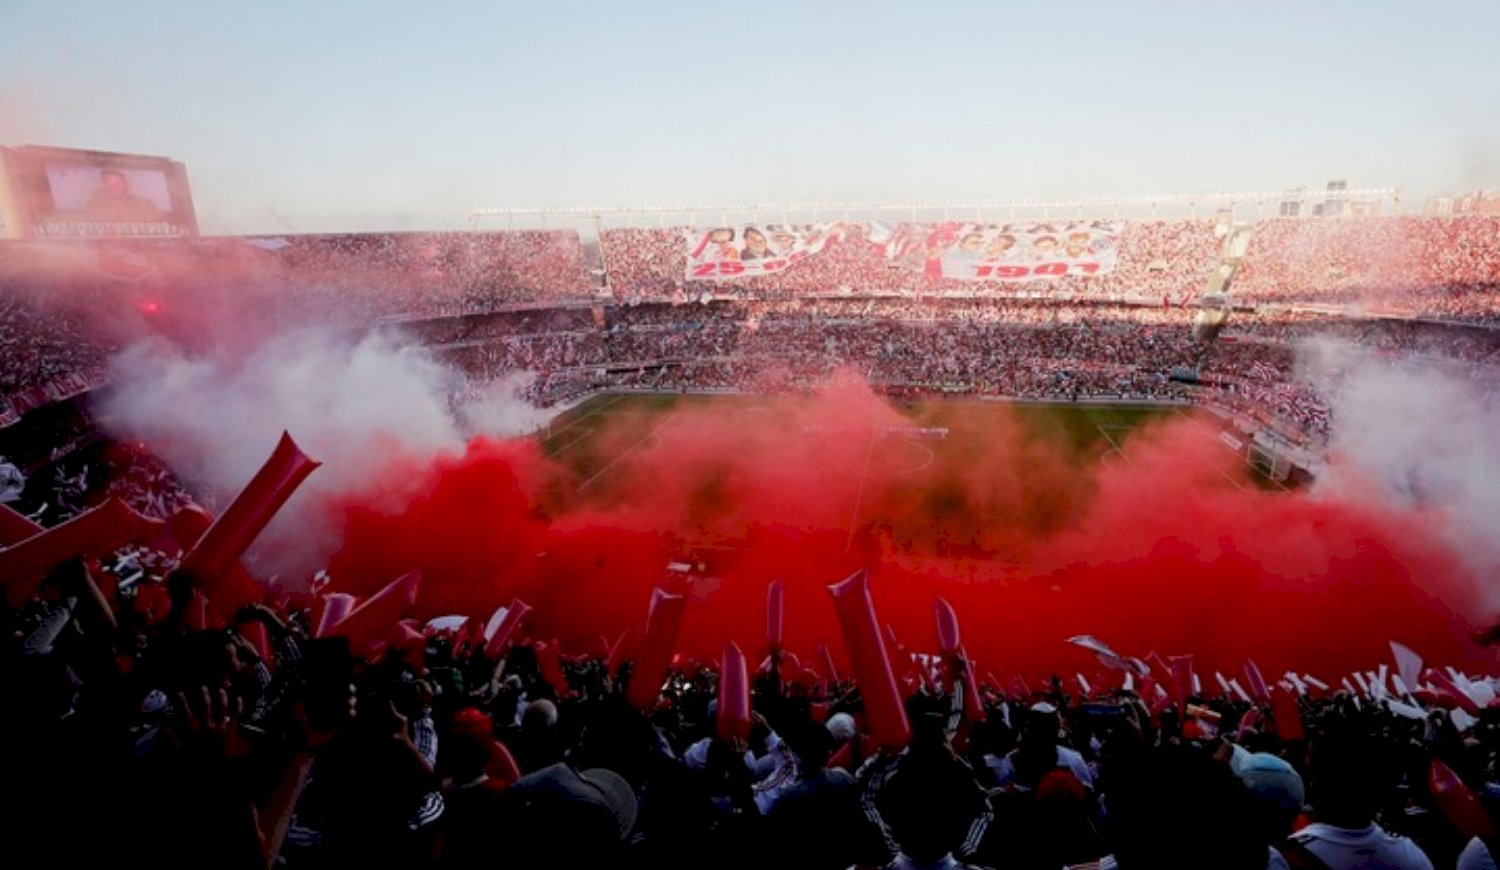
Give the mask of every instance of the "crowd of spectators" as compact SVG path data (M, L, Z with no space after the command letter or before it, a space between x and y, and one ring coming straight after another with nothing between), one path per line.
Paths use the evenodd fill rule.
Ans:
M36 594L3 606L6 696L16 702L0 722L5 781L25 784L25 798L0 816L16 866L62 863L103 846L117 865L248 867L690 866L1098 868L1491 868L1500 798L1500 715L1485 702L1470 716L1365 686L1316 691L1295 679L1268 705L1232 691L1185 691L1176 700L1114 684L982 685L979 716L965 715L962 672L903 683L913 734L904 750L875 748L858 686L849 680L782 678L778 659L755 682L749 737L718 736L715 668L680 661L646 713L625 702L630 672L593 655L561 657L559 673L529 640L492 650L464 629L432 629L412 645L350 651L317 634L317 595L271 596L228 617L209 619L171 554L137 546L57 568ZM1329 408L1298 372L1297 345L1324 335L1394 358L1437 356L1480 371L1500 363L1498 333L1479 327L1271 308L1234 313L1218 341L1193 339L1194 308L1172 302L1199 290L1217 255L1212 223L1127 223L1116 276L1037 288L938 283L887 264L859 226L818 255L774 277L714 286L683 283L677 231L605 231L602 248L615 300L596 299L576 235L553 233L309 238L257 242L290 293L347 306L348 321L400 320L403 334L467 376L467 390L520 369L532 372L522 395L548 405L601 389L799 389L848 366L878 385L1041 398L1111 397L1219 401L1268 413L1314 435L1327 432ZM1494 282L1494 220L1266 223L1234 291L1280 302L1370 300L1369 289L1451 319L1488 322ZM14 508L46 526L72 518L102 491L157 519L172 517L191 500L170 471L142 452L62 427L43 454L11 458L33 478ZM113 348L80 318L41 309L19 293L0 292L0 395L101 364ZM1437 773L1450 767L1479 794L1456 809ZM1496 682L1456 675L1466 694L1494 698ZM1349 253L1372 243L1384 256Z
M1168 669L1126 681L1122 672L1027 683L965 678L965 661L894 646L889 651L911 730L904 745L877 740L858 682L802 667L776 651L753 677L748 715L722 724L716 667L681 658L640 703L630 703L631 661L531 643L525 621L506 644L487 644L479 622L392 625L401 641L355 646L322 623L318 593L272 594L221 619L196 603L193 582L168 554L132 546L106 559L64 562L30 598L2 607L7 715L0 718L5 777L26 795L1 814L7 856L19 866L65 863L105 850L116 866L260 868L547 866L877 868L1306 868L1409 870L1492 868L1500 797L1500 716L1492 705L1496 680L1453 672L1450 689L1395 687L1383 669L1357 679L1290 673L1266 694Z
M572 231L296 236L205 240L124 289L70 287L62 305L29 288L0 285L0 426L34 408L98 384L110 355L133 335L176 327L187 333L202 319L330 325L358 330L392 322L481 379L519 368L536 373L526 397L545 403L600 388L763 388L807 383L834 368L850 364L878 383L927 385L1021 396L1113 395L1180 399L1188 394L1168 376L1197 367L1235 381L1236 398L1279 408L1299 425L1326 426L1326 413L1293 378L1286 350L1313 336L1336 336L1387 354L1453 357L1480 367L1498 361L1490 330L1442 329L1419 318L1493 325L1500 260L1500 218L1385 218L1265 220L1256 225L1246 257L1231 281L1231 300L1261 307L1234 314L1227 335L1246 344L1206 353L1185 337L1194 299L1218 264L1224 228L1210 221L1125 221L1119 234L1119 265L1111 274L1012 284L936 279L889 261L864 224L841 224L825 249L774 275L724 282L687 281L683 229L604 229L596 250ZM1279 378L1264 383L1239 377L1256 361ZM608 289L588 267L591 251L603 257ZM205 291L206 278L224 279Z
M1279 219L1260 222L1255 227L1244 262L1233 279L1234 295L1256 302L1305 303L1387 310L1411 316L1494 324L1500 321L1500 217L1463 216L1451 218L1390 217L1309 220Z
M835 294L956 295L1036 295L1052 297L1183 299L1201 290L1212 269L1217 266L1222 239L1211 221L1141 221L1126 223L1119 237L1119 262L1112 274L1095 276L1065 276L1059 279L1012 282L934 279L888 258L884 247L871 240L868 224L841 224L825 250L779 273L729 281L688 280L687 228L611 229L601 232L601 248L611 288L618 299L696 300L706 295L772 298Z
M275 273L291 290L333 293L341 303L365 312L370 318L402 318L444 316L487 311L519 303L556 303L591 299L593 283L587 269L582 245L576 231L510 231L506 232L419 234L308 235L258 239L247 242L275 250Z
M75 313L45 311L19 292L0 285L0 397L49 383L70 374L99 368L116 348L111 343L95 338L85 326L85 318Z

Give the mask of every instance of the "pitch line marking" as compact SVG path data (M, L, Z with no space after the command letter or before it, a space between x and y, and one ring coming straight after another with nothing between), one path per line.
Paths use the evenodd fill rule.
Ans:
M925 452L927 456L924 462L911 468L896 472L897 476L911 475L926 469L935 463L935 451L931 448L913 439L907 439L907 443Z
M613 467L657 436L659 432L676 419L676 412L668 414L664 421L636 442L627 448L576 488L575 493L582 492Z
M613 397L602 405L596 410L584 415L556 432L549 432L547 436L549 439L555 437L579 425L585 421L600 414L607 408L626 397L623 393Z
M873 429L867 443L864 466L861 474L855 502L851 516L849 533L846 542L846 554L850 551L857 526L857 522L862 506L863 497L867 482L877 434Z
M544 458L550 459L556 457L560 454L574 445L594 434L599 430L589 427L582 430L580 435L565 444L550 451L544 455Z
M1180 408L1175 408L1174 413L1206 432L1212 431L1212 427L1200 418L1195 417L1186 413ZM1247 461L1253 472L1274 485L1284 492L1292 491L1279 481L1262 472L1252 464ZM1221 469L1216 469L1220 475L1224 477L1232 483L1241 491L1246 491L1245 487Z

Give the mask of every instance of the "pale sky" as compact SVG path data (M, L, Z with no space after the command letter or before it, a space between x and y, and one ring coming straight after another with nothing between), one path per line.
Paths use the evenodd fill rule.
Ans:
M1500 2L1265 2L1078 0L1071 2L758 2L742 4L524 2L220 2L0 0L0 144L46 144L171 155L186 162L203 229L216 232L456 226L476 206L648 205L818 201L905 202L916 200L1185 193L1317 186L1337 177L1356 187L1401 186L1407 201L1500 183Z

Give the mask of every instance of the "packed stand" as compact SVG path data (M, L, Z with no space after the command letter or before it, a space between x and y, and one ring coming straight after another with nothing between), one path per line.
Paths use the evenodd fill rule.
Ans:
M578 234L568 231L512 231L483 233L316 235L253 240L246 243L265 245L276 251L277 275L290 289L336 295L339 302L372 318L410 318L457 315L487 311L513 304L558 303L592 298L591 282Z
M1245 259L1232 281L1234 296L1256 302L1350 305L1414 316L1492 324L1500 323L1500 218L1479 215L1449 218L1387 217L1267 220L1256 224Z
M824 250L779 273L725 281L687 280L686 228L612 229L601 232L601 250L614 294L619 299L687 300L710 296L777 298L810 295L900 295L1019 296L1170 299L1180 301L1200 291L1218 261L1222 240L1215 224L1207 221L1127 221L1119 237L1120 253L1117 269L1107 275L1013 282L985 281L971 282L927 277L918 267L888 259L885 248L871 240L869 226L855 223L833 225L834 238Z
M103 849L116 866L260 868L546 866L909 868L1381 868L1492 867L1500 789L1500 727L1493 679L1457 673L1402 694L1382 672L1322 680L1292 672L1269 687L1180 673L1175 664L1028 684L967 674L963 656L888 647L908 728L898 741L866 701L877 689L802 665L775 649L752 676L748 708L722 693L715 667L683 659L657 684L634 691L635 667L618 649L575 655L528 639L524 622L498 643L479 620L393 624L392 642L358 640L325 618L331 600L312 594L270 596L216 621L194 606L192 582L150 552L133 549L101 562L62 564L33 596L5 610L7 695L15 703L2 721L6 779L26 792L4 815L7 856L20 867L67 861Z

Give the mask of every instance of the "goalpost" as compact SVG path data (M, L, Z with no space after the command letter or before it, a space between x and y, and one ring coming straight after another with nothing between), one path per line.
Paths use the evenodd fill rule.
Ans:
M1246 458L1250 465L1268 478L1279 483L1284 483L1290 475L1293 465L1291 458L1284 453L1257 442L1252 442L1248 447Z

